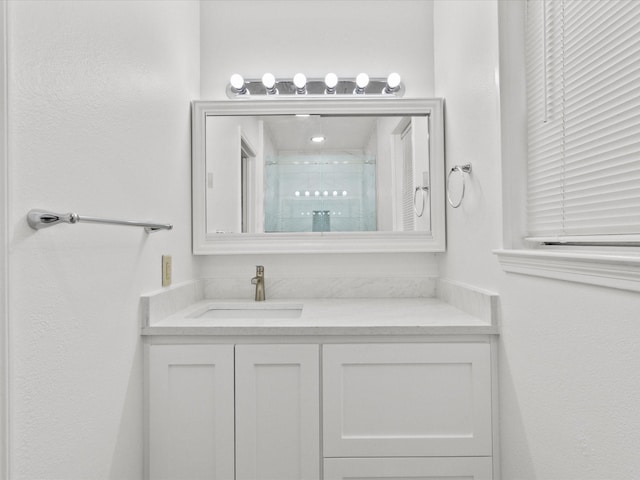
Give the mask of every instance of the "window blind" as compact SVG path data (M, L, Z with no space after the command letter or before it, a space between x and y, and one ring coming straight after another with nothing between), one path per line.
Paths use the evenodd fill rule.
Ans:
M413 152L411 139L412 125L410 122L401 135L403 159L403 168L402 172L403 176L402 185L402 231L412 231L415 229L414 206L414 171Z
M526 62L528 119L528 221L529 237L538 241L574 243L620 243L640 241L640 0L528 0L527 7Z

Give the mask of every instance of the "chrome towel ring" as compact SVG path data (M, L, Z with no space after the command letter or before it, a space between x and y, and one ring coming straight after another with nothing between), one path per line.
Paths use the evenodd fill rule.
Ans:
M448 203L454 208L458 208L462 203L464 197L465 191L465 174L470 174L472 170L472 165L470 163L463 165L456 165L452 167L448 174L447 179L447 186L446 190ZM455 172L459 172L462 176L462 188L459 200L455 202L451 199L450 192L450 176Z
M414 192L413 201L413 205L414 211L417 217L422 217L424 213L426 206L426 198L429 193L429 186L416 186ZM417 195L420 190L421 194L421 209L419 212L417 206Z

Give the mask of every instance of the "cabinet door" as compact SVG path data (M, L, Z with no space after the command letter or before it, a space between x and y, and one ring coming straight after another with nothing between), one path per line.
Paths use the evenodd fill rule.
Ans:
M443 456L490 456L492 452L491 431L490 345L482 343L382 344L325 345L323 352L323 391L324 457Z
M229 480L234 478L234 439L233 345L155 345L149 347L149 442L149 478L153 480L170 479L188 479Z
M324 480L368 480L389 479L398 480L402 479L421 480L492 480L492 465L490 457L469 457L467 458L339 458L325 459Z
M237 345L236 350L236 480L318 480L320 474L319 345Z

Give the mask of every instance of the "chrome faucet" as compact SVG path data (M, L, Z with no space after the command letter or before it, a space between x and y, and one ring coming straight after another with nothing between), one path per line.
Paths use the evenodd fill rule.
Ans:
M251 279L251 283L256 285L255 297L255 301L264 301L265 299L264 271L264 266L256 266L256 276Z

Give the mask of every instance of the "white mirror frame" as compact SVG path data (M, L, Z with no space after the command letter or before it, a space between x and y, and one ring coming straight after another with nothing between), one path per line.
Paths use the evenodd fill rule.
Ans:
M443 99L407 99L387 98L329 99L325 97L296 98L244 99L228 101L192 101L192 211L193 253L201 255L263 254L320 253L433 252L445 251L445 205L444 174L445 170L444 143ZM428 115L430 119L429 145L431 189L428 202L431 214L431 231L401 232L333 232L234 234L223 234L207 233L206 222L205 122L208 115L232 116L245 115L284 115L289 114L393 115Z

